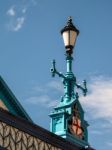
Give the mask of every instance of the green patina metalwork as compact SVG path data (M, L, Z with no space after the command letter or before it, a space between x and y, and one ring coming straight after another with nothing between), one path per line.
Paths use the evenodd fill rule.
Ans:
M10 112L15 115L23 118L27 120L32 122L31 118L29 116L24 109L15 96L9 88L1 76L0 77L0 99L4 104L8 110Z
M73 59L71 55L67 55L66 58L67 70L65 74L65 75L57 71L55 63L55 60L53 60L52 65L51 71L53 78L56 74L63 79L64 91L64 96L62 97L58 106L54 108L50 115L51 118L50 131L62 137L74 142L79 145L84 146L88 145L88 135L87 128L88 124L84 119L84 112L82 107L79 101L79 97L77 91L76 93L76 88L80 88L83 92L83 93L85 97L87 90L86 86L86 82L84 79L83 86L83 87L78 84L77 85L76 78L72 71L72 63ZM84 130L84 139L80 139L76 136L69 133L68 128L68 123L69 119L73 116L73 108L76 103L79 111L81 122L81 126Z
M84 79L83 84L83 86L77 84L77 81L75 76L72 71L72 63L73 59L72 55L73 51L72 52L73 46L71 48L71 44L64 48L66 48L66 63L67 69L65 74L63 74L57 71L56 66L55 60L53 60L51 69L52 77L55 77L56 74L63 79L64 90L64 94L60 101L59 105L56 107L54 109L51 113L50 116L51 118L50 131L62 137L74 142L79 145L84 146L88 145L88 132L87 130L88 124L84 119L84 112L81 105L79 101L79 97L77 91L76 93L76 88L81 89L84 95L85 96L86 96L87 90L86 86L86 82ZM68 20L67 24L62 31L62 32L70 30L72 30L78 34L79 32L72 23L72 21L71 16ZM80 129L81 134L79 136L76 130L76 135L75 132L75 127L80 128ZM73 124L73 118L75 118L78 124ZM77 115L74 109L77 109L74 107L77 107L78 114ZM74 131L74 133L72 133L71 129L73 129Z

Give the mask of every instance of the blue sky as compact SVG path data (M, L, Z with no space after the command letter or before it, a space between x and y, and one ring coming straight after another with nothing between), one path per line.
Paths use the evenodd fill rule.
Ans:
M1 0L0 3L0 57L0 73L33 120L39 125L45 128L49 129L50 120L48 115L53 108L60 100L61 95L63 95L63 86L59 77L51 78L50 70L51 64L51 60L55 58L57 63L58 70L64 73L66 72L65 51L60 31L65 24L68 16L72 16L74 23L80 31L74 51L73 71L79 82L87 78L89 92L87 97L80 96L80 100L85 112L86 118L90 124L89 131L89 141L91 145L98 150L103 150L112 149L112 70L111 68L112 56L112 0L66 0L58 0L54 1L50 0Z

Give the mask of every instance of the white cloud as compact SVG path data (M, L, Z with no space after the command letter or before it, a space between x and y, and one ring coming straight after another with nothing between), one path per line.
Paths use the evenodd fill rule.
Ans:
M11 31L15 31L15 32L20 30L22 28L25 21L25 17L19 17L17 18L12 18L7 25L8 30Z
M47 108L52 107L53 107L57 105L57 100L55 100L51 99L48 95L42 95L40 96L33 96L27 99L26 101L31 104L36 105L40 105L45 107L49 107Z
M63 92L63 86L61 82L53 81L50 82L46 85L50 88L52 88L58 91Z
M24 0L24 1L19 3L19 2L16 4L12 6L7 10L6 14L8 18L8 20L6 26L7 27L9 31L15 31L15 32L20 30L23 26L27 15L27 11L30 10L29 8L36 5L37 3L37 1L35 0Z
M38 94L36 93L40 94L44 94L42 93L47 94L51 93L52 90L52 93L59 93L59 92L63 93L63 87L61 82L53 81L52 81L48 83L43 86L41 85L35 85L35 81L33 84L33 86L30 91L30 94Z
M111 131L109 130L112 129L112 122L109 118L109 121L104 121L106 122L101 123L100 128L101 128L107 131ZM106 120L107 120L107 119L106 118Z
M56 107L60 100L61 99L57 100L56 101L57 97L56 99L57 96L57 94L60 99L61 95L60 97L57 93L62 92L63 89L60 83L55 81L52 81L46 84L44 84L44 86L37 85L33 85L33 86L30 90L30 94L29 98L26 99L26 102L32 104L32 105L36 105L40 104L40 105L45 107L47 108L52 107Z
M102 132L98 130L91 130L91 134L94 134L95 136L98 135L102 135Z
M33 86L30 92L32 94L40 93L40 94L44 93L48 93L47 92L48 89L45 87L43 87L39 85L35 85L34 88Z
M15 16L16 14L16 12L13 5L7 12L7 15L11 16Z
M25 18L23 17L19 17L21 18L17 18L15 24L12 29L13 31L17 31L22 28L23 24L24 24Z
M112 116L112 79L110 78L108 78L100 76L98 77L96 79L96 77L92 79L89 85L88 86L89 93L88 93L87 97L83 98L83 97L80 98L82 103L85 107L85 111L86 109L88 114L89 112L93 118L102 118L108 120L110 122L111 122Z
M21 15L19 11L18 13L18 9L16 7L12 6L7 12L7 16L10 18L8 18L9 20L7 24L8 30L11 31L17 31L21 29L22 28L25 21L25 7L24 10L22 8L21 13L24 13L22 14Z
M22 9L22 13L25 14L27 10L27 7L25 7Z

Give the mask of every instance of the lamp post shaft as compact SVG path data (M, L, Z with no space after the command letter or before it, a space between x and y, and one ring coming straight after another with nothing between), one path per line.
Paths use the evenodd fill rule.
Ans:
M63 80L64 88L64 98L63 96L64 103L67 103L73 100L75 95L74 89L75 85L76 79L72 71L72 64L73 58L70 53L69 55L67 55L66 59L67 71L65 75L65 79Z
M73 59L71 55L70 55L66 57L67 69L67 73L71 73L72 71L72 61Z

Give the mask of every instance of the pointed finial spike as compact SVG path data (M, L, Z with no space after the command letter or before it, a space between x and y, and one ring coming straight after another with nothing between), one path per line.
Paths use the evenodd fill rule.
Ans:
M72 21L72 17L70 15L68 18L69 21Z
M72 17L70 15L68 18L68 23L66 24L72 24Z

